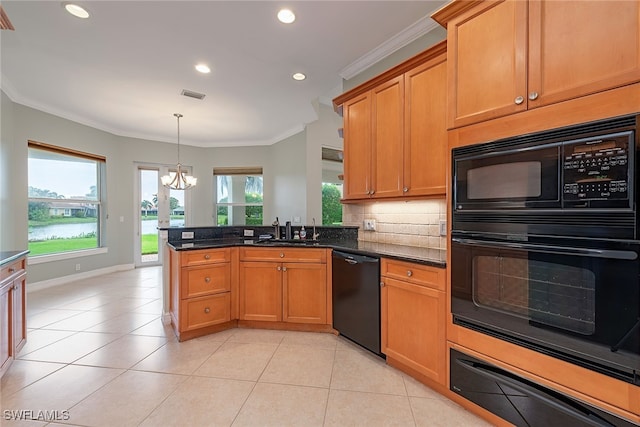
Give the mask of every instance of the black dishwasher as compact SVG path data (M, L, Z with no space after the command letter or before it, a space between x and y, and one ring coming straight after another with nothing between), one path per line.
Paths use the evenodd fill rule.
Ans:
M379 258L350 253L334 250L332 258L332 292L333 314L333 327L345 337L378 355L384 357L381 352L380 311L380 273Z

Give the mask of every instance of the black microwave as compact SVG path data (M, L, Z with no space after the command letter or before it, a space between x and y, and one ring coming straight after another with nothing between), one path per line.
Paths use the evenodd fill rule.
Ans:
M457 148L452 151L453 191L453 231L494 232L513 234L592 236L596 233L598 238L636 239L637 220L635 212L636 167L639 115L633 115L475 145Z

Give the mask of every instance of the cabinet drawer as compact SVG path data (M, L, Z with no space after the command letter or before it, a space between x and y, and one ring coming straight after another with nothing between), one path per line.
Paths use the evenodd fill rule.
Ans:
M223 262L230 262L230 251L229 247L224 249L215 249L195 250L185 251L181 252L181 266L189 266Z
M187 331L209 326L230 321L230 292L215 295L190 299L188 300L183 300L181 304L180 323L181 327L181 331Z
M0 270L0 280L3 280L15 274L21 270L24 270L25 266L24 263L25 263L24 259L19 260L4 266Z
M383 258L381 261L381 275L384 276L401 280L423 286L425 286L443 291L445 290L446 273L446 269L428 266L412 263L387 259Z
M294 262L316 262L325 263L327 250L319 248L303 248L279 247L277 248L240 248L240 259L243 261L271 261Z
M182 270L181 287L181 298L184 299L216 293L230 291L230 273L231 271L229 263L222 263L209 266L193 267L186 268Z

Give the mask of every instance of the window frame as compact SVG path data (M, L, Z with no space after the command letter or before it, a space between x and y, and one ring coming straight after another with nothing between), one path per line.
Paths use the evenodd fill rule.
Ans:
M34 202L49 203L62 201L66 204L71 205L77 205L83 207L87 205L93 205L96 209L96 239L97 243L96 247L91 248L53 252L35 255L29 255L29 264L37 264L44 262L55 261L83 256L93 255L108 252L106 245L106 224L108 216L106 212L106 157L104 156L80 151L37 141L28 140L28 152L27 159L31 159L30 152L32 149L95 162L96 170L96 198L68 198L60 199L45 197L32 197L27 194L28 203ZM64 207L65 211L71 209L71 207Z
M221 225L218 222L218 208L223 207L231 208L236 207L261 207L264 221L264 186L262 193L262 203L244 202L230 202L222 203L218 201L218 176L258 176L262 178L263 186L264 184L264 176L262 167L220 167L213 169L214 183L214 218L216 227ZM229 226L239 226L248 225L245 220L245 224L226 224ZM247 193L245 192L245 199Z

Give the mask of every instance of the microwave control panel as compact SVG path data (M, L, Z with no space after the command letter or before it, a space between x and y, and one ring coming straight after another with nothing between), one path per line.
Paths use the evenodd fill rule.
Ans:
M629 140L628 135L621 135L617 137L604 137L604 138L565 144L563 160L563 197L565 201L578 201L624 199L628 198L630 172L629 161Z

